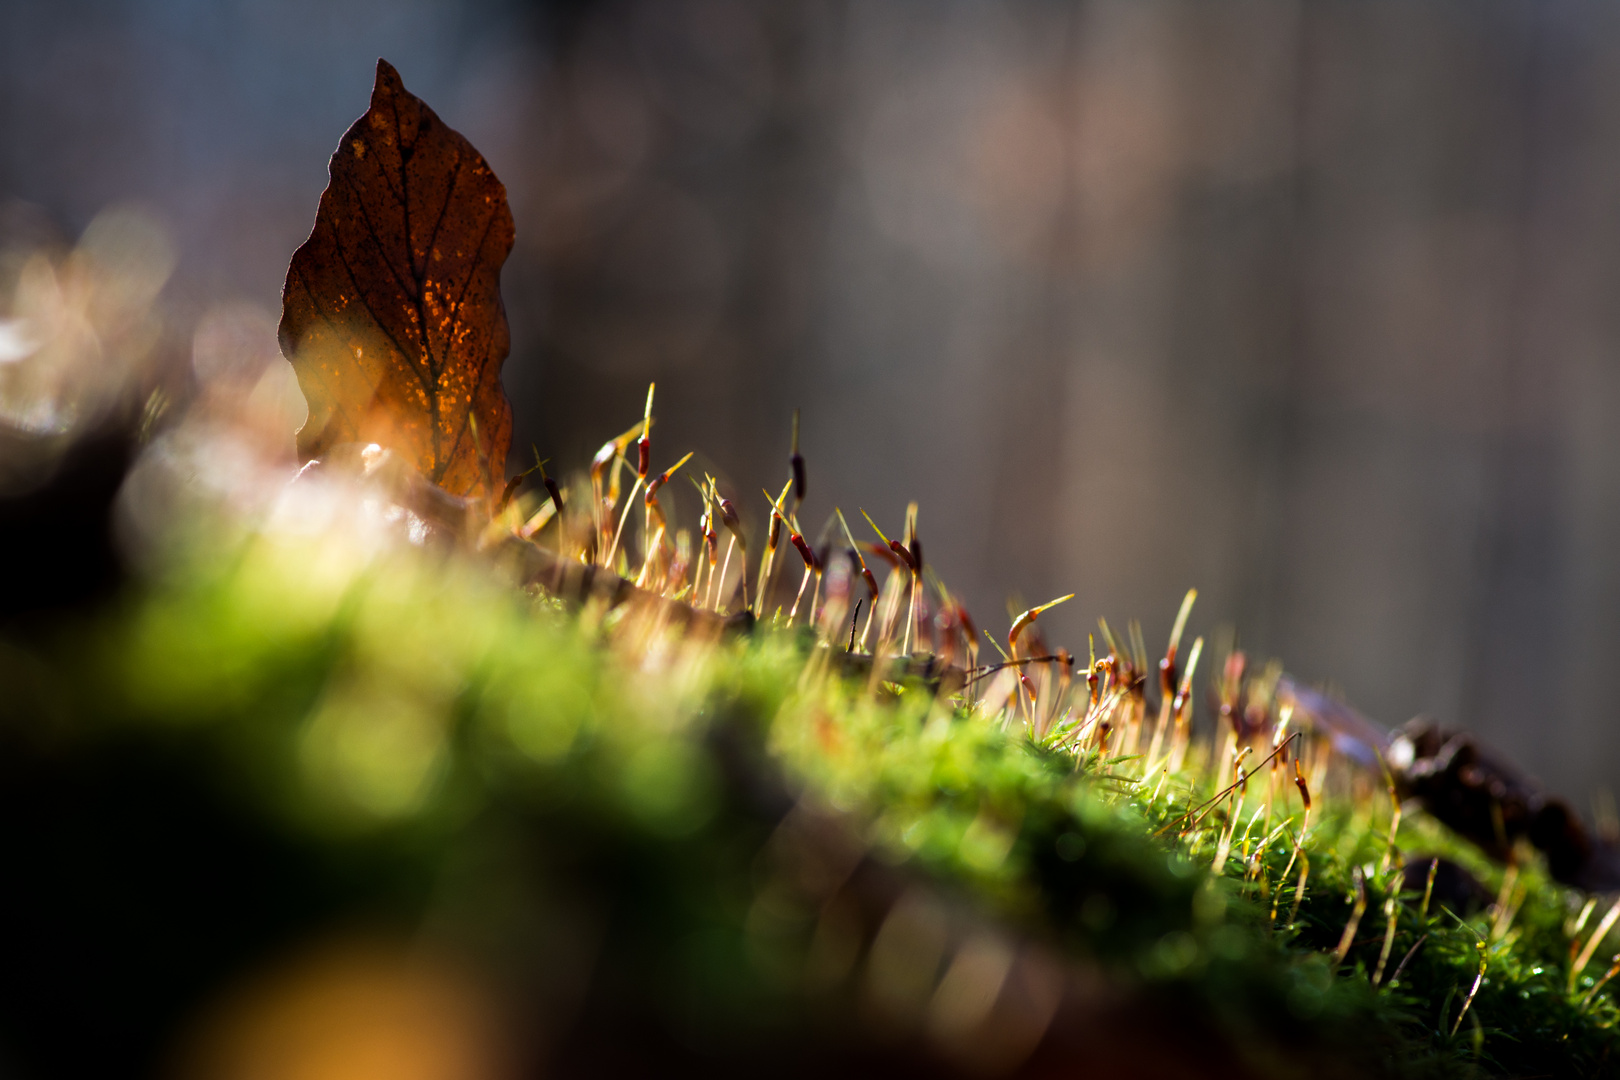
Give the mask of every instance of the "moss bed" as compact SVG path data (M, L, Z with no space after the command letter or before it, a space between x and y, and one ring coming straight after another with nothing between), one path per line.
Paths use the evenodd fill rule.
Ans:
M16 934L0 988L4 1045L40 1075L78 1075L115 1056L155 1068L198 1007L255 965L310 936L353 925L450 942L501 988L523 987L529 1055L556 1075L598 1075L688 1061L715 1075L735 1072L1044 1075L1083 1061L1131 1075L1611 1075L1617 1005L1603 978L1614 942L1584 948L1605 910L1525 864L1503 890L1503 871L1414 809L1401 819L1390 848L1390 801L1379 784L1330 771L1307 820L1288 773L1255 772L1234 825L1232 796L1197 814L1233 775L1198 738L1176 773L1049 736L916 679L842 676L812 631L763 623L751 633L699 640L515 588L485 564L412 548L271 533L192 543L105 605L35 618L0 641L7 839L14 871L0 904ZM1468 868L1505 903L1467 914L1400 888L1403 853L1441 854ZM1577 951L1596 957L1571 981Z

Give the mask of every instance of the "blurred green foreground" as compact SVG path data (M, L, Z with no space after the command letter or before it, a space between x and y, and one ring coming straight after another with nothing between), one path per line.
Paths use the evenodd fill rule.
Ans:
M1318 805L1303 853L1312 869L1296 914L1286 866L1286 840L1208 874L1224 815L1213 815L1183 838L1155 832L1213 793L1196 778L1151 791L1121 764L1039 746L913 684L870 687L821 672L810 637L767 627L726 641L692 640L513 589L495 567L401 542L372 509L331 491L264 530L186 529L105 598L17 615L0 641L0 802L8 870L1 894L0 1071L13 1076L424 1077L703 1075L966 1075L1283 1076L1605 1074L1617 1012L1606 991L1587 995L1606 953L1568 990L1570 896L1526 869L1527 894L1508 934L1492 938L1490 916L1419 909L1384 863L1388 807L1346 796ZM1496 887L1502 876L1420 818L1402 824L1402 848L1451 853ZM1398 985L1368 986L1387 933L1396 963L1422 938ZM1354 870L1367 879L1360 928L1333 964L1354 908Z

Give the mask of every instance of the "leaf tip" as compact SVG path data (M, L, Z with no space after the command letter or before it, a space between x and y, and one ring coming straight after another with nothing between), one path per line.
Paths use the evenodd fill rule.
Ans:
M384 58L379 57L377 62L372 101L374 107L380 99L391 97L396 98L404 95L403 81L397 69Z

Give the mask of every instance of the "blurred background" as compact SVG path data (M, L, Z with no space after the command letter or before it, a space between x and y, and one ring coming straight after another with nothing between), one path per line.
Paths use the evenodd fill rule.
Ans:
M914 498L929 559L986 626L1005 627L1005 607L1078 593L1044 620L1053 640L1080 649L1096 618L1140 618L1151 647L1163 641L1183 590L1200 588L1195 630L1235 625L1239 643L1395 724L1421 712L1471 727L1577 801L1620 781L1620 737L1610 680L1620 630L1620 9L1590 0L1228 0L1013 0L521 2L514 0L7 0L0 9L0 245L75 239L107 206L134 205L167 236L162 324L147 343L156 356L212 378L221 349L272 369L281 278L310 225L337 137L366 107L377 56L482 151L509 189L518 241L502 280L514 338L504 380L516 410L515 460L539 452L573 466L638 417L647 381L659 382L655 464L697 447L755 513L786 476L790 411L802 407L811 529L838 503L896 526Z

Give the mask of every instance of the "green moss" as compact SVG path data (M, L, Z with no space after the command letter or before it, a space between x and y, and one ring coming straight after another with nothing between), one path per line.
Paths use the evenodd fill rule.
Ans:
M14 694L4 712L13 733L44 724L72 746L101 745L114 738L180 747L227 791L227 799L324 851L389 844L437 879L479 838L541 822L553 874L588 876L598 902L633 912L620 947L700 1026L792 1023L790 977L814 921L787 909L773 924L757 862L774 820L748 803L746 773L846 814L879 858L968 897L991 917L1024 928L1164 1004L1167 1025L1189 1016L1248 1050L1255 1070L1289 1074L1291 1048L1310 1045L1388 1074L1609 1074L1618 1009L1609 987L1584 1000L1614 950L1605 946L1569 991L1570 917L1585 902L1528 865L1519 876L1524 900L1506 934L1494 937L1490 913L1462 918L1409 894L1385 905L1400 880L1386 854L1389 807L1381 794L1319 796L1302 855L1285 877L1301 817L1297 799L1255 819L1260 773L1220 875L1209 872L1228 822L1226 804L1181 831L1214 786L1193 770L1160 784L1134 782L1141 761L1104 761L1038 745L914 684L874 697L862 683L804 676L812 646L797 635L763 629L749 639L710 645L659 638L653 650L613 648L601 623L506 589L478 570L405 552L374 555L262 538L141 588L92 625L60 626L49 645L9 644L0 657ZM1420 814L1401 823L1398 849L1454 857L1499 889L1503 872ZM1366 905L1342 963L1331 962L1353 910L1359 874ZM1382 987L1369 985L1385 943L1389 909L1396 921ZM1304 862L1310 870L1296 916L1293 890ZM1484 956L1486 973L1459 1023ZM1421 937L1397 983L1388 977Z

